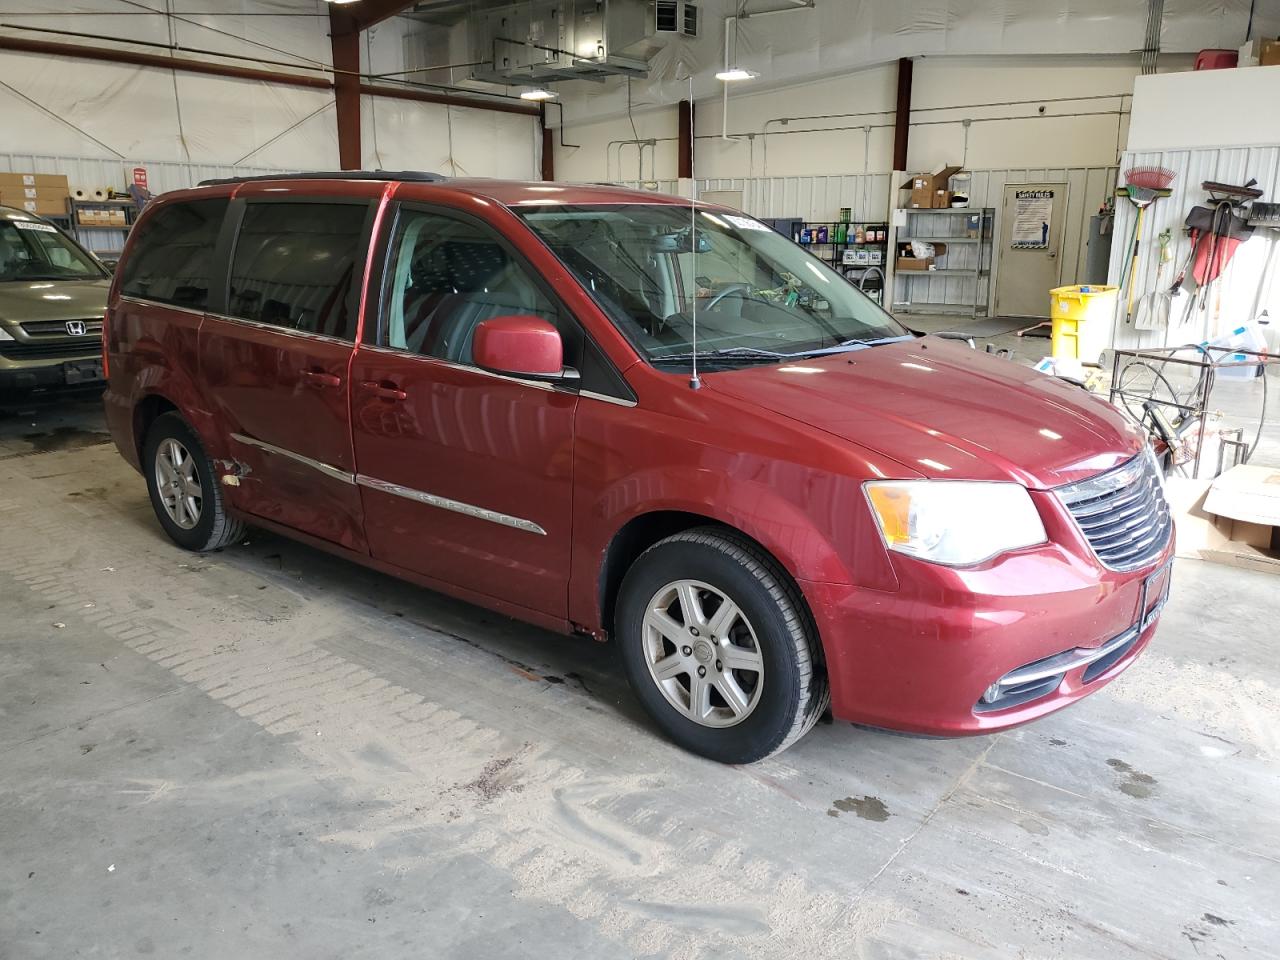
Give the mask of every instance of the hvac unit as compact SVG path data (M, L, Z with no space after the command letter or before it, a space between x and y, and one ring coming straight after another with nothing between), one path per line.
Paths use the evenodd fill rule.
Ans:
M697 4L683 0L655 0L655 33L678 33L690 37L696 37L698 33L699 8Z

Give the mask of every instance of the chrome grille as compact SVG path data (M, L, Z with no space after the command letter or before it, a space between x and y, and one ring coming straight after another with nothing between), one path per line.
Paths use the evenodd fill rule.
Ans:
M33 337L45 337L52 336L68 338L67 321L60 320L24 321L20 325L24 333ZM84 336L101 335L102 317L83 319L85 327L85 333L73 339L79 339Z
M1130 571L1146 566L1158 558L1168 544L1172 529L1172 520L1163 492L1163 486L1154 457L1149 448L1121 466L1084 481L1056 488L1057 494L1074 518L1100 561L1111 570Z

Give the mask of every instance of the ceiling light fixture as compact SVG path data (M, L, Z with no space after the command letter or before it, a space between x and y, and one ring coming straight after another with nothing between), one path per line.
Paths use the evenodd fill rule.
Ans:
M557 94L549 90L542 88L534 88L521 93L519 98L532 101L544 101L556 98Z
M723 82L734 82L754 79L759 75L754 72L742 68L732 67L716 73L715 78Z

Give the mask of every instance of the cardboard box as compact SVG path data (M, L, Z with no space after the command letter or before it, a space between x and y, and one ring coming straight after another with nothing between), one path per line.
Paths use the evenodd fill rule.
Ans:
M926 258L922 259L911 257L899 256L896 261L896 269L900 271L925 271L933 269L935 262L933 258Z
M948 191L950 178L963 169L961 166L948 166L934 174L917 173L908 181L903 184L901 189L911 189L911 198L908 207L924 209L946 207L950 204L950 195ZM946 194L945 202L941 202L941 194Z
M68 196L70 191L67 177L63 175L12 173L0 173L0 192L28 187L54 192L60 191L62 196Z
M1259 47L1259 54L1258 58L1260 66L1271 66L1280 65L1280 40L1263 40Z
M1240 465L1232 468L1211 482L1203 501L1203 511L1215 516L1215 525L1226 541L1201 547L1200 556L1204 559L1244 568L1280 573L1280 483L1280 470L1257 466Z
M18 208L42 216L54 216L65 217L67 213L67 204L65 196L38 196L34 198L29 198L20 194L16 196L11 192L0 192L0 205Z
M950 207L953 195L953 192L949 190L935 190L933 197L933 208L946 208Z
M1280 527L1280 469L1248 465L1238 465L1228 470L1213 481L1205 501L1205 509L1210 513L1246 523Z

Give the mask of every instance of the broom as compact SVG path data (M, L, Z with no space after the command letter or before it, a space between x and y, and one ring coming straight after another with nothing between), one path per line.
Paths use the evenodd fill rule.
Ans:
M1132 256L1126 276L1121 285L1130 282L1126 314L1126 321L1132 315L1136 286L1134 282L1140 248L1141 228L1145 211L1173 181L1176 172L1160 166L1137 166L1125 171L1125 184L1123 191L1138 211L1132 238Z

